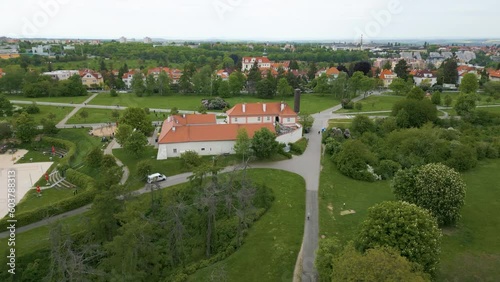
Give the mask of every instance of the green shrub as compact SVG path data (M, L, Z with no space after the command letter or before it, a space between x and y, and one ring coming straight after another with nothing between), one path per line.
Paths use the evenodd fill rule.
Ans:
M382 176L382 179L387 179L392 178L399 169L401 169L401 165L398 163L394 161L390 160L381 160L379 164L375 171L375 173Z
M59 162L61 166L66 164L69 165L74 161L76 150L76 146L74 143L67 140L60 139L49 137L43 137L41 141L44 145L59 147L64 149L68 152L64 156Z
M183 161L186 168L190 168L197 167L201 165L203 161L202 159L197 152L193 151L187 151L183 153L182 153L180 157Z
M88 190L91 190L95 188L95 180L91 177L87 175L73 169L69 168L70 169L67 169L65 174L66 178L67 181L75 185L80 188Z

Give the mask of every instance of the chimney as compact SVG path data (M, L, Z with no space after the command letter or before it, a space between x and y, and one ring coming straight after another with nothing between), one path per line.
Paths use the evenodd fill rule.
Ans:
M174 127L176 126L172 127L172 131L175 132L176 131L176 127Z
M301 94L301 90L299 89L295 89L294 102L294 112L298 114L300 111L300 106Z
M246 111L246 103L243 103L242 106L242 112L245 113Z
M263 112L266 112L266 105L264 102L263 107Z
M285 107L285 106L284 102L281 102L280 112L281 111L283 111Z

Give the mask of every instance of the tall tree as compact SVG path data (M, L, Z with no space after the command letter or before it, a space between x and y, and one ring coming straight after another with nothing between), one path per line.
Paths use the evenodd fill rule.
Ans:
M467 94L475 94L479 88L479 84L478 79L476 75L472 73L468 73L463 76L463 77L459 88L462 93Z
M368 76L371 71L371 63L366 61L361 61L363 62L358 62L354 65L353 72L357 72L358 71L362 72L366 77L367 74Z
M114 185L107 189L100 189L100 192L95 197L90 212L92 214L90 228L93 232L97 241L102 242L107 242L112 241L113 237L117 235L120 225L116 215L123 211L124 207L123 202L118 197L122 189L120 186Z
M25 112L22 112L18 117L14 119L13 123L13 127L15 134L16 137L22 141L22 142L27 143L31 142L34 137L36 136L37 132L37 130L34 118L30 115Z
M234 150L236 154L242 156L242 157L244 161L246 157L247 159L251 153L251 147L252 143L245 128L239 128L238 131L237 138L234 146Z
M141 72L137 72L132 76L131 88L138 97L142 97L145 93L146 91L146 87L144 83L144 77L142 73Z
M387 70L391 70L392 68L392 63L390 61L386 61L383 66L382 69Z
M242 73L238 71L233 71L229 76L228 83L229 81L229 88L231 95L235 96L239 95L245 84L245 77Z
M399 78L395 78L391 84L389 85L389 89L393 91L396 95L407 95L407 94L413 87L414 86L413 83L405 81L404 79L397 77Z
M443 83L448 84L457 84L458 80L458 72L457 68L458 66L457 62L455 58L451 58L444 61L442 65L441 64L441 68L443 79Z
M171 93L171 89L170 84L171 86L171 81L170 77L166 72L162 70L159 75L157 82L157 86L159 95L161 96L168 95Z
M139 108L130 107L123 111L122 116L119 121L119 124L128 124L132 127L140 131L145 135L151 134L154 128L151 121L149 117L144 110L145 109Z
M275 140L276 136L268 129L264 127L255 133L252 139L252 148L256 157L260 159L265 159L270 158L274 154L278 152L279 148L279 143Z
M439 261L441 233L438 227L436 220L428 211L413 204L402 202L383 202L370 208L369 207L367 219L362 223L361 230L356 240L357 248L364 252L375 247L390 247L400 252L401 255L410 261L420 264L426 273L433 274L437 271L437 266Z
M144 152L145 148L145 147L148 143L148 141L145 135L141 132L137 130L136 130L127 138L123 146L125 150L138 157Z
M307 75L309 79L310 80L314 79L316 74L318 71L317 67L315 62L311 62L309 65L309 66L308 70Z
M12 116L13 112L13 106L10 101L4 95L0 95L0 117L8 116Z
M409 71L409 67L407 64L406 60L402 59L400 60L399 60L394 69L395 74L396 73L399 78L406 80L408 79Z

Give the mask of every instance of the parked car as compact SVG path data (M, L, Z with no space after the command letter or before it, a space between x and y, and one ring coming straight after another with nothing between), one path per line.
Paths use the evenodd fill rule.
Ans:
M164 175L159 173L154 173L150 175L148 175L147 180L148 183L158 182L160 181L164 181L168 178Z

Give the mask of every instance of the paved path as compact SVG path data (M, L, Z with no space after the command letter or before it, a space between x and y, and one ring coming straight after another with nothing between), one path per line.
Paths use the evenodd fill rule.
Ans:
M116 162L118 166L122 167L123 171L122 177L119 183L119 184L124 185L128 179L128 178L130 174L128 167L124 166L124 165L119 159L115 157ZM115 148L120 148L120 146L116 141L116 139L113 139L108 145L104 151L104 154L111 155L113 155L111 151Z

